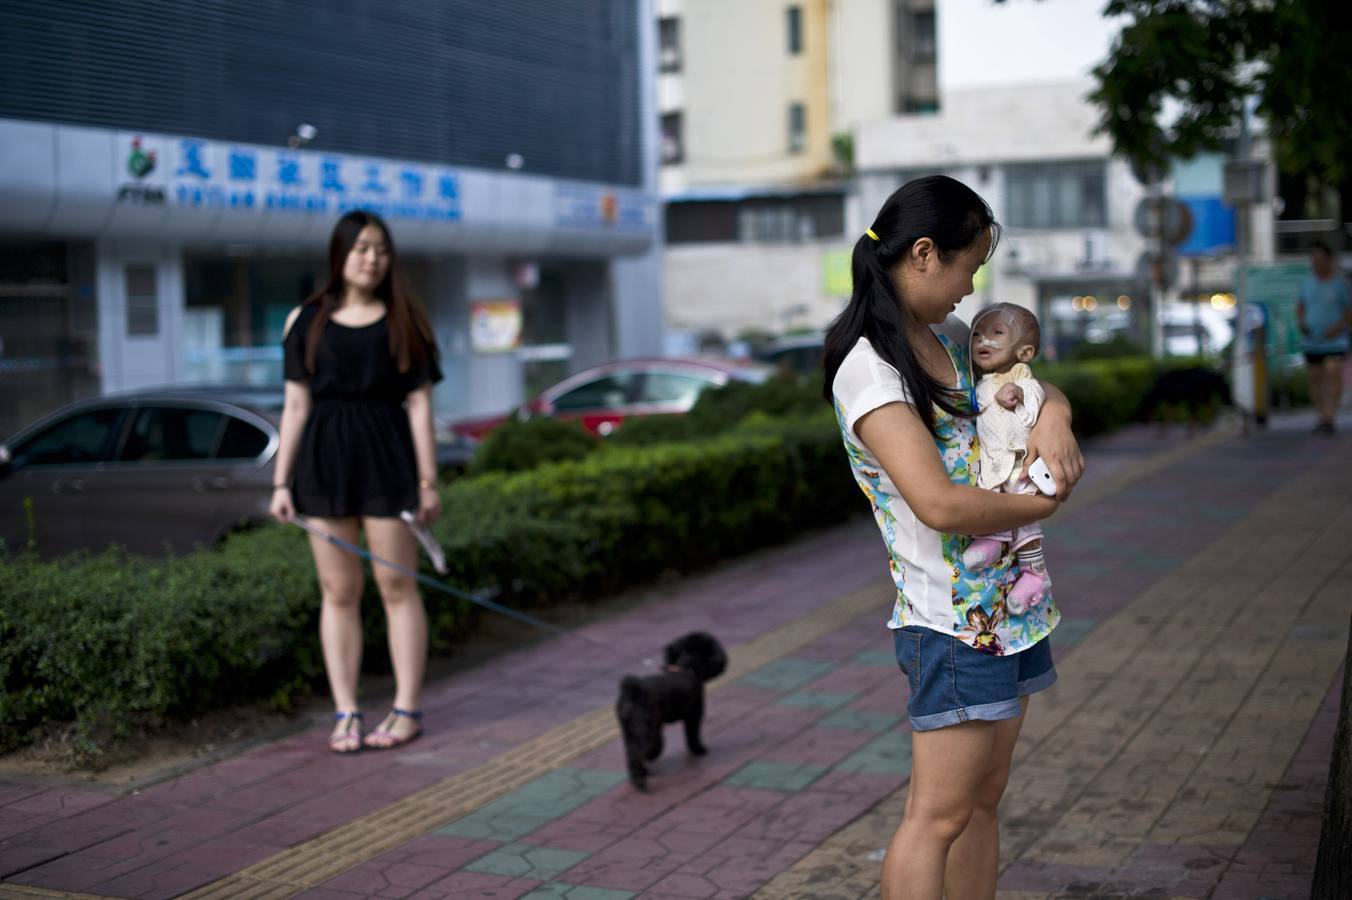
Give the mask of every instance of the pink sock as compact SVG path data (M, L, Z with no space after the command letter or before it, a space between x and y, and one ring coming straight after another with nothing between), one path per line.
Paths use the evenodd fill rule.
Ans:
M1051 581L1046 574L1026 570L1020 576L1010 591L1006 599L1006 610L1013 615L1022 615L1042 600Z
M973 540L963 554L962 560L965 567L969 570L975 571L987 568L997 561L1003 554L1004 542L990 538L980 537Z

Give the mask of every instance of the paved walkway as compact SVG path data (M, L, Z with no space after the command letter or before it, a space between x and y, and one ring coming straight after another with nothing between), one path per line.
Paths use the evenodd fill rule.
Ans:
M131 793L0 781L0 897L72 895L127 897L488 898L857 898L877 896L878 853L901 815L910 755L904 691L883 623L891 602L881 547L871 523L860 521L661 590L635 609L583 629L609 651L568 639L537 642L431 688L426 703L429 734L405 750L340 758L323 751L327 725ZM1133 430L1092 447L1091 472L1069 507L1048 523L1048 554L1065 620L1054 636L1060 683L1032 705L1004 810L1003 898L1085 897L1292 898L1308 896L1350 610L1344 580L1352 574L1352 438L1311 438L1297 421L1247 439L1220 432L1190 441ZM619 675L649 669L663 642L694 627L713 631L732 648L732 668L711 688L705 732L710 755L692 760L673 727L647 795L629 789L611 708Z

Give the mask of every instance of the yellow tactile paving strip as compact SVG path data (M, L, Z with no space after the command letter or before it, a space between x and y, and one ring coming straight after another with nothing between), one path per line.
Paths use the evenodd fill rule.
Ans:
M386 807L185 896L193 898L287 898L448 823L618 737L613 709L606 707L592 711L519 746L474 769L452 777L402 799ZM893 595L889 585L881 584L846 595L804 617L731 650L729 669L722 678L708 686L711 690L782 657L864 613L886 607Z
M67 898L67 900L106 900L102 895L88 894L54 890L31 886L4 884L0 886L0 900L33 900L33 898Z
M1352 574L1352 476L1325 465L1271 495L1219 539L1098 626L1059 666L1059 684L1034 701L1020 744L1001 819L1022 824L1003 831L1003 858L1104 867L1120 865L1141 844L1240 845L1254 826L1299 743L1345 653L1342 639L1285 639L1292 626L1308 626L1317 634L1340 635L1346 619L1348 581ZM868 855L887 844L904 808L904 790L896 792L756 893L761 900L853 900L877 895L879 863ZM1325 523L1312 531L1292 531L1292 521ZM1031 900L1041 893L1007 892L1004 900Z

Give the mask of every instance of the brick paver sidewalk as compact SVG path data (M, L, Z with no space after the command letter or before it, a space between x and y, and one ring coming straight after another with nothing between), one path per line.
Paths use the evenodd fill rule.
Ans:
M566 639L536 643L428 690L428 735L404 750L344 758L325 753L326 726L120 797L80 787L0 782L0 897L77 893L123 897L271 897L696 898L877 896L877 855L900 817L909 762L904 689L883 623L891 603L883 554L872 523L862 521L681 583L646 604L583 631L610 651ZM1048 528L1048 557L1066 619L1053 637L1061 683L1033 702L1006 804L1002 896L1304 897L1308 893L1349 611L1343 584L1352 560L1352 475L1344 467L1352 442L1278 430L1245 439L1219 433L1184 444L1137 429L1093 447L1091 476ZM629 789L611 708L619 675L643 671L666 640L694 627L712 630L733 649L731 670L710 691L705 733L710 755L690 759L673 727L647 795Z

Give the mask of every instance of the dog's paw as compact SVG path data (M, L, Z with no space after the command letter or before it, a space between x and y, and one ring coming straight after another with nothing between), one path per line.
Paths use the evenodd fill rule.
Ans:
M689 752L694 755L699 756L705 755L709 752L707 746L701 744L697 745L689 746Z
M646 777L637 777L631 776L629 780L632 786L637 790L641 792L647 793L648 789Z

